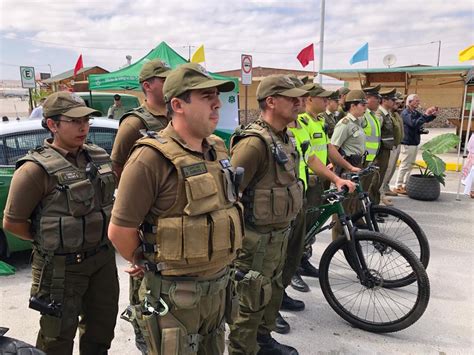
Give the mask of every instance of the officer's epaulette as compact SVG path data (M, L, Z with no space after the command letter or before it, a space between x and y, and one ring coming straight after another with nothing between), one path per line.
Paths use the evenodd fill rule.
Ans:
M340 121L344 124L347 124L351 121L346 117L344 118Z

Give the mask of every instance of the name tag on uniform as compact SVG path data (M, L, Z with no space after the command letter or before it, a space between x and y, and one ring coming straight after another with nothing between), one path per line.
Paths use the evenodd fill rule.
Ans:
M358 131L359 130L358 127L353 127L352 129L352 133L354 133Z
M70 171L72 172L67 172L63 173L58 176L58 179L60 183L77 180L83 178L83 174L79 173L81 172Z
M188 166L182 167L182 171L185 178L198 175L203 174L207 172L207 169L205 163L197 163Z
M313 136L313 138L322 138L323 134L322 136L322 133L314 133Z

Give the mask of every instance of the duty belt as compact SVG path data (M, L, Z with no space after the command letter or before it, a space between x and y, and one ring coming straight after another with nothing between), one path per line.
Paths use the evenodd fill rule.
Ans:
M200 288L200 296L212 295L217 293L222 290L226 288L229 281L230 276L230 272L227 268L217 274L216 278L210 279L201 279L198 277L175 277L161 276L161 294L169 295L170 291L181 283L192 282L196 283L197 288Z
M102 251L105 251L109 249L109 244L105 244L93 249L75 253L59 254L54 254L56 255L65 257L65 264L68 265L74 264L78 264L82 262L86 259L95 255Z

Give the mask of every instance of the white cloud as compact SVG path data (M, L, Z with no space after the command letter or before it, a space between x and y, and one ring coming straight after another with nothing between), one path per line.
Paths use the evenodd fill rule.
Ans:
M194 49L203 43L206 49L207 68L212 71L234 69L240 67L240 54L245 52L254 56L254 65L301 69L295 54L309 43L319 42L319 1L244 0L236 2L210 0L173 2L152 0L132 1L111 1L93 0L68 2L57 0L39 2L28 0L2 0L0 30L4 38L31 38L31 43L44 48L66 48L76 54L82 53L88 64L96 64L113 71L124 63L125 55L130 54L137 60L162 41L166 41L183 56L188 57L188 44ZM381 67L384 54L393 53L398 57L397 65L422 64L436 64L437 44L425 43L442 40L441 65L457 64L457 51L474 42L473 7L471 0L460 0L453 2L442 0L397 0L387 1L332 0L326 2L325 53L324 68L346 68L350 57L364 42L369 42L370 67ZM416 47L402 47L411 44L423 44ZM366 63L359 63L353 67L364 67ZM69 69L71 63L65 63L64 70ZM316 44L316 57L319 58L319 50ZM312 70L312 63L304 69ZM61 44L56 46L45 42Z

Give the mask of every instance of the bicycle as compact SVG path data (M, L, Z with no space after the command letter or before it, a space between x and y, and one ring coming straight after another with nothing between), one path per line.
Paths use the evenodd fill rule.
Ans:
M319 279L322 292L328 303L338 315L355 326L364 330L377 333L395 332L407 328L419 319L427 308L430 295L429 279L421 262L413 252L399 241L388 237L379 232L357 229L353 224L350 216L346 215L341 202L345 199L346 192L339 192L329 189L322 198L329 202L316 208L321 212L318 218L307 235L315 235L334 226L334 222L324 226L333 213L337 215L345 235L334 241L325 249L319 264ZM410 277L413 281L403 287L386 287L391 281Z
M429 263L430 253L429 243L425 233L416 221L406 213L394 207L378 205L373 204L369 197L368 193L363 190L360 183L360 177L371 173L378 168L374 166L370 166L356 173L349 173L343 174L343 178L349 179L356 184L356 191L360 200L362 205L362 209L351 216L352 223L363 220L366 228L372 231L380 232L403 243L409 248L418 256L424 267L426 269ZM408 277L400 280L393 280L391 287L399 287L408 284L412 280ZM362 227L358 226L359 230Z

